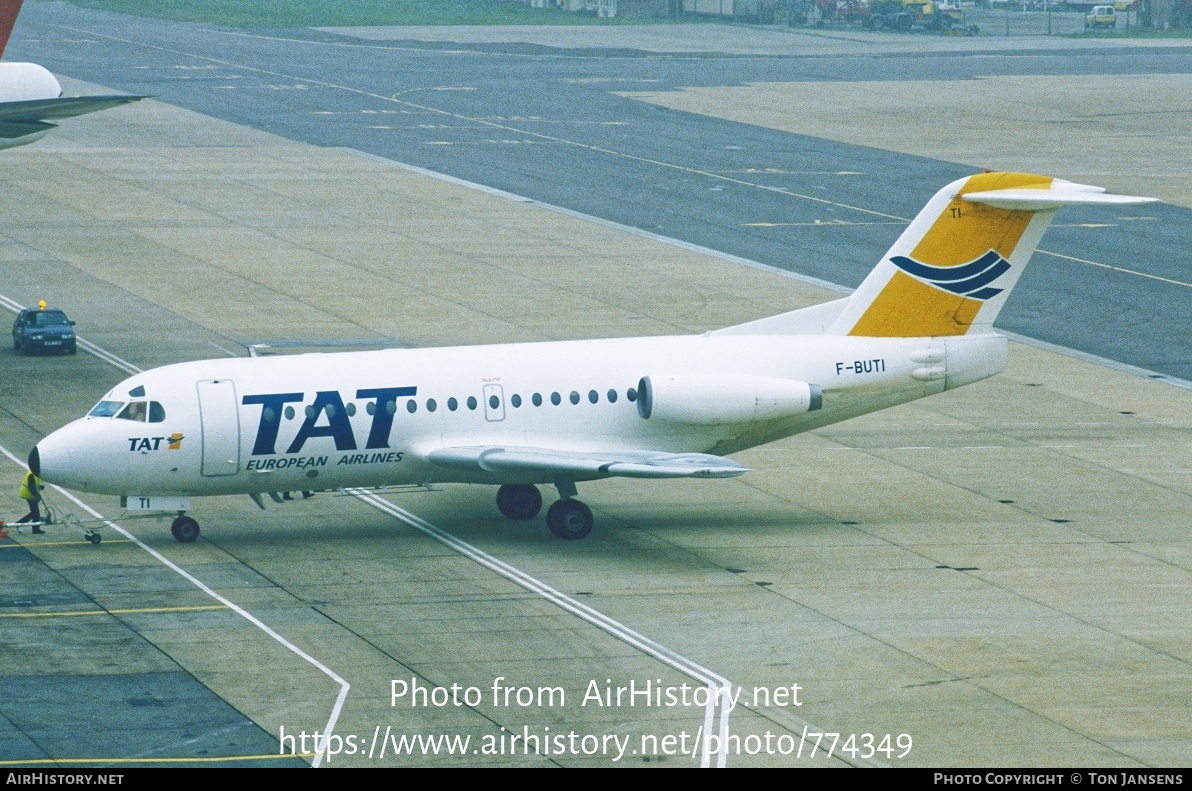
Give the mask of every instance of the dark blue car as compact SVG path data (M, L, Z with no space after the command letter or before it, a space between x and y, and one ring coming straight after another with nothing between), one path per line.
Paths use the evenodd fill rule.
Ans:
M20 312L13 326L13 346L17 352L27 354L37 351L61 351L71 355L77 351L76 337L73 329L75 322L69 320L62 310L54 308L35 309L31 308Z

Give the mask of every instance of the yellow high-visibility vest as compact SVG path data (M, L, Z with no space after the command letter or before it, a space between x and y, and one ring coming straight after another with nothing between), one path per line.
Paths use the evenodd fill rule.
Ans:
M40 479L34 475L32 471L28 471L22 482L19 492L19 498L26 500L35 500L40 499L41 483ZM34 494L33 488L30 487L31 482L39 494Z

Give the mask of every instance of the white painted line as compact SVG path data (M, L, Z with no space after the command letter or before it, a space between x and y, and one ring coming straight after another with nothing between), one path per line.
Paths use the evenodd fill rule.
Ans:
M348 147L339 147L345 152L449 183L523 203L528 203L556 213L645 238L675 247L755 269L772 273L842 294L851 294L854 289L824 280L764 264L748 259L583 213L423 168ZM1192 382L1175 377L1000 329L995 330L1017 342L1180 388L1192 390ZM1036 250L1040 253L1065 257L1043 250Z
M349 683L316 659L294 645L243 608L213 590L204 583L129 533L114 522L104 517L69 492L51 483L52 488L133 542L158 560L265 632L269 636L327 675L341 687L340 692L323 732L328 738L332 735L350 687ZM140 373L141 369L129 362L99 347L76 336L76 340L79 346L102 361L130 374ZM22 468L28 470L27 465L4 447L0 445L0 452ZM18 312L23 309L14 301L0 294L0 304ZM317 769L321 764L324 753L318 751L316 746L316 755L311 765ZM329 744L325 738L324 743Z
M1043 250L1038 250L1043 254L1083 264L1141 277L1179 286L1192 288L1192 282L1182 281L1125 268ZM1084 226L1088 227L1109 227L1107 226Z
M1017 342L1072 358L1154 381L1192 391L1192 381L1187 380L1091 354L1001 329L996 331Z
M515 568L481 551L373 494L349 489L351 494L381 510L387 512L435 539L521 586L538 594L616 637L707 685L710 693L705 718L710 726L703 733L711 734L710 725L722 696L726 702L731 700L731 682L633 631L602 614L566 596ZM62 488L51 484L52 488L118 532L211 596L239 614L341 685L341 690L323 733L329 738L332 734L350 687L347 681L291 643L247 611L214 591L201 581ZM141 369L96 345L76 337L79 346L103 361L129 374L140 373ZM717 767L725 767L727 755L727 739L721 738L717 755ZM727 736L729 709L721 703L720 732ZM17 312L23 309L18 303L0 294L0 303ZM705 739L701 767L710 766L709 739ZM23 462L1 445L0 452L24 469L28 469ZM312 766L318 769L325 754L317 748Z
M695 679L708 687L709 697L705 712L703 733L710 735L716 708L720 706L720 731L727 735L729 708L721 700L731 700L733 682L637 632L604 614L562 593L545 583L454 536L368 490L352 488L343 491L371 506L394 517L430 538L459 553L517 585L545 598L553 604L678 671ZM721 738L716 756L717 767L725 767L727 758L727 740ZM710 767L711 757L709 749L711 739L705 737L701 766Z
M115 530L169 568L193 584L205 593L241 616L286 648L318 669L340 685L340 691L323 733L329 737L333 732L350 687L349 683L325 665L289 641L246 610L212 589L200 580L141 541L116 523L103 516L71 493L51 483L50 487L105 524ZM26 465L6 448L0 445L0 452L23 469L28 469ZM323 756L320 751L311 765L316 768L320 766Z
M532 204L552 212L669 245L677 248L790 278L838 293L849 294L854 290L828 281L785 270L688 242L550 204L434 171L343 146L342 151L442 181L522 203Z
M667 665L708 685L710 696L701 731L705 736L701 767L708 767L710 763L707 735L711 735L717 704L720 708L717 767L726 766L729 728L729 704L734 686L740 689L739 685L646 637L602 613L560 592L541 581L454 536L372 492L360 489L344 489L347 493L396 518L436 541L458 552L516 584L547 599L560 608L577 616L612 636L644 652ZM793 733L825 731L786 710L771 707L745 707ZM862 766L886 766L880 762L836 757L844 763Z

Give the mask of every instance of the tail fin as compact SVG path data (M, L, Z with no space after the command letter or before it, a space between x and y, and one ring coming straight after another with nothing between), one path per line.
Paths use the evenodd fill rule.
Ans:
M21 8L23 0L0 0L0 55L1 57L5 49Z
M1132 204L1152 202L1156 199L1106 194L1103 189L1038 175L1001 172L974 175L945 186L928 203L852 296L828 329L828 334L880 337L960 336L972 331L988 331L1058 208L1071 204Z

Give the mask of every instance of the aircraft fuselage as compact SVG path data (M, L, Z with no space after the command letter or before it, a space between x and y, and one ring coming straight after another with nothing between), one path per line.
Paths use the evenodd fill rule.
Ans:
M431 462L431 453L441 448L506 445L579 452L627 450L725 454L939 392L992 375L1005 364L1006 340L998 334L941 339L702 335L209 360L170 365L130 377L107 395L102 403L149 402L140 419L87 416L39 442L40 466L46 479L77 490L122 496L226 494L441 482L550 483L553 477L539 473L463 469ZM684 382L724 382L724 398L742 400L729 385L770 379L807 383L821 390L822 402L748 420L735 404L711 404L725 419L686 418ZM676 385L657 389L655 413L643 418L639 403L644 377L660 383L670 378ZM705 388L691 398L721 398ZM573 475L575 481L605 476Z

